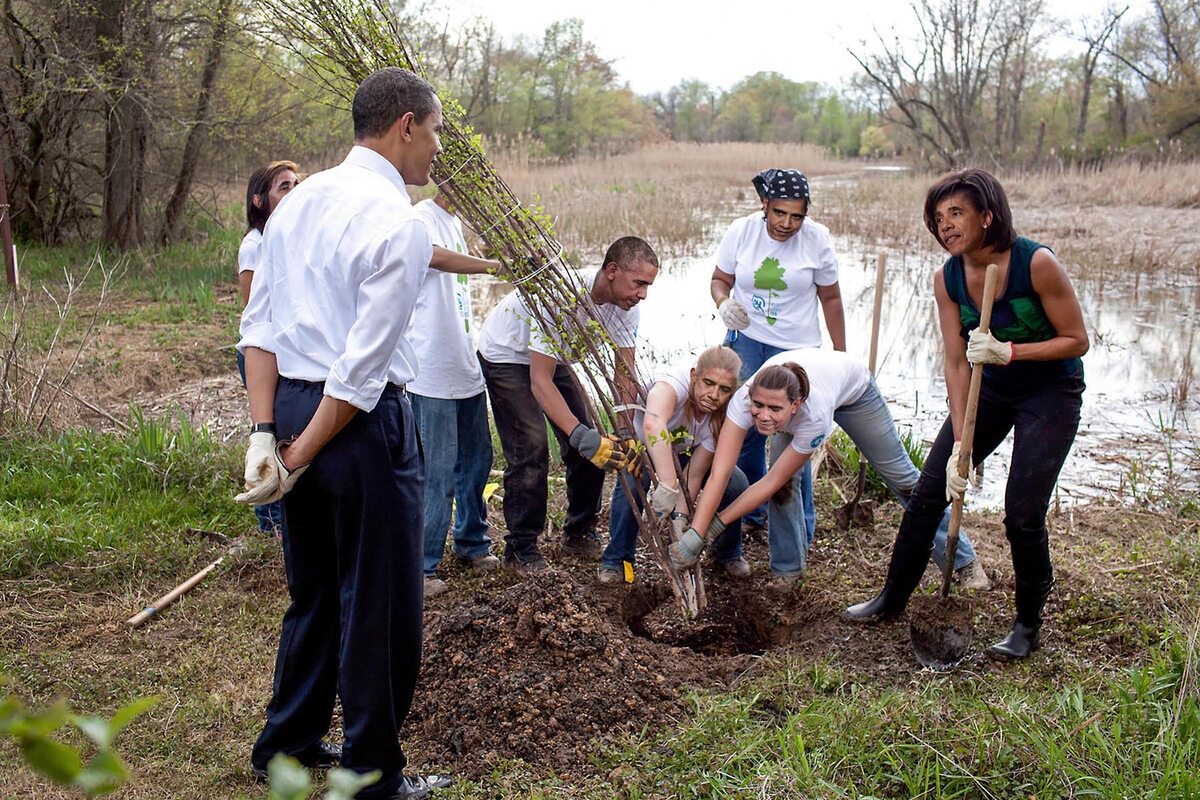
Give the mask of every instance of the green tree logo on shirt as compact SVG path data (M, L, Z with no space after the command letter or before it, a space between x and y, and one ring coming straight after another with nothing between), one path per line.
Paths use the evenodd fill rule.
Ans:
M771 304L775 293L784 291L788 288L786 283L783 279L784 268L780 266L779 259L769 257L764 259L759 269L754 272L754 288L768 291L765 313L768 324L774 325L778 319L771 314Z

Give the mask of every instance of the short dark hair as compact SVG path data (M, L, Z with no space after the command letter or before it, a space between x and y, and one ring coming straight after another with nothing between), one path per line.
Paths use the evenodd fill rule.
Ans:
M984 245L1000 252L1010 250L1017 237L1013 229L1011 212L1006 194L998 179L984 169L972 167L950 172L939 178L928 191L924 206L924 223L939 243L944 245L937 230L936 213L937 205L948 197L960 193L967 197L978 213L991 212L992 220L985 232Z
M413 112L416 122L421 123L436 107L436 91L430 83L410 70L397 67L387 67L372 73L359 86L352 101L352 110L355 140L381 136L399 119L408 112Z
M636 262L643 261L652 264L657 270L660 266L659 260L655 252L645 240L635 236L625 236L615 241L608 249L604 257L603 264L616 263L620 269L631 269Z
M299 167L295 162L287 160L278 160L254 171L250 177L247 187L246 204L246 211L248 228L262 232L272 209L269 204L268 194L276 176L283 171L288 170L299 175ZM262 196L262 206L256 206L252 199L257 195Z

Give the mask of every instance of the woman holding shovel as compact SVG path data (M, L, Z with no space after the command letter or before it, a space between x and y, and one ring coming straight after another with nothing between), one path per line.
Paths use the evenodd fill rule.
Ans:
M732 222L717 252L709 290L728 333L724 343L738 354L742 363L741 381L746 381L771 357L787 350L822 347L822 338L817 309L821 310L834 350L846 351L845 319L838 279L838 263L828 228L810 218L810 191L807 177L797 169L770 169L758 173L752 180L762 209ZM738 465L751 482L761 479L766 470L765 438L752 428L747 432ZM811 473L807 466L803 469L799 491L803 500L808 539L811 544L815 522ZM745 515L748 526L763 528L769 522L763 509L757 508Z
M1041 611L1054 582L1045 523L1051 493L1077 431L1084 384L1081 356L1088 351L1089 342L1077 297L1064 270L1048 247L1015 234L1005 192L996 178L982 169L967 169L942 176L929 190L923 211L926 226L950 256L933 281L945 352L945 370L950 413L934 444L901 523L883 591L876 598L847 608L849 618L865 622L900 614L922 577L937 524L949 503L963 495L967 478L957 470L972 364L985 365L971 450L973 464L981 463L1011 431L1015 432L1005 499L1005 532L1010 544L1015 578L1016 620L1007 638L989 648L989 655L1001 659L1025 658L1038 645ZM985 271L990 263L998 265L998 289L988 331L979 330Z
M705 546L752 509L770 500L771 526L768 533L771 569L776 575L769 587L783 592L794 586L805 570L809 545L805 532L804 509L798 492L802 470L836 424L844 429L903 504L920 476L899 438L886 403L867 368L846 353L817 349L786 351L771 358L731 399L718 441L711 471L697 505L691 528L670 549L672 562L680 570L694 565ZM772 439L772 463L767 473L732 501L722 500L746 436L751 428ZM975 569L975 556L970 542L963 536L958 551L960 571ZM936 554L939 559L944 548L948 515L943 516Z

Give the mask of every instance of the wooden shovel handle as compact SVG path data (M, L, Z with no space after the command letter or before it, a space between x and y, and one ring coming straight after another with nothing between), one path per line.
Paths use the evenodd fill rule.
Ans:
M973 438L977 417L978 403L984 369L984 364L973 364L971 370L971 375L962 431L962 435L957 470L960 475L966 475L970 472ZM953 502L948 532L941 594L943 598L948 596L956 555L962 516L964 495ZM986 333L989 329L997 282L998 268L994 263L986 267L983 301L981 308L979 330Z
M887 258L885 252L878 253L876 276L869 356L869 371L874 376L876 371L877 355L884 281Z
M221 556L205 567L164 595L126 621L126 625L131 628L139 627L156 614L172 604L195 586L223 562L225 556Z

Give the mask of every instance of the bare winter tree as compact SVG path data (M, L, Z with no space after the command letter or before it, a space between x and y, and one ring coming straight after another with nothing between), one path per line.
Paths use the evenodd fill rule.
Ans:
M866 43L850 51L875 89L880 112L886 121L907 129L930 160L948 167L966 158L999 157L1016 150L1021 138L1021 106L1028 76L1028 67L1040 37L1038 30L1044 19L1042 0L921 0L912 4L919 34L907 43L894 35L889 39L876 30L874 49L869 51Z
M1129 9L1127 5L1118 10L1110 6L1097 18L1083 20L1080 38L1088 47L1082 57L1082 67L1080 109L1074 137L1076 152L1082 156L1084 149L1092 90L1098 64L1106 50L1107 44L1117 29L1121 19Z
M179 172L171 195L166 206L159 239L164 245L178 238L186 204L189 198L200 160L201 150L209 129L213 90L224 54L232 20L233 0L219 0L214 8L209 45L205 54L194 116L183 150Z

